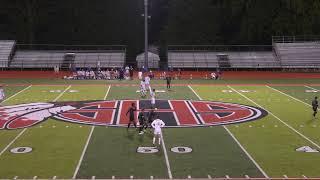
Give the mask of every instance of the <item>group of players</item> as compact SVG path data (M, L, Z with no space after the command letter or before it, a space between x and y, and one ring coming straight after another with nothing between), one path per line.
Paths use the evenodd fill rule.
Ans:
M141 79L140 86L140 91L141 95L143 98L147 96L147 91L149 91L150 95L150 102L151 106L149 112L145 112L145 109L141 109L141 110L138 115L139 127L139 134L142 135L149 128L153 128L154 137L153 138L153 142L154 146L157 138L159 146L161 142L162 133L161 128L165 126L165 124L159 117L159 115L156 115L156 93L155 89L152 89L150 84L151 78L152 77L146 76ZM134 112L137 111L136 104L132 103L131 107L128 110L126 114L128 116L129 114L129 122L127 128L128 130L130 127L132 123L136 129L137 128L137 124L135 118ZM171 89L171 77L167 76L169 77L166 77L167 87L168 90Z

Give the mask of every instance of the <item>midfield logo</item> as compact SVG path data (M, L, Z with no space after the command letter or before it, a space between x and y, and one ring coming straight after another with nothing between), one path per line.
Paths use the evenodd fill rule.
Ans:
M97 101L75 102L41 103L34 103L0 107L0 129L17 129L30 127L38 124L50 118L69 122L83 124L99 126L111 126L120 127L125 126L128 122L128 118L125 114L133 102L137 105L136 118L139 112L142 108L146 109L146 116L150 110L151 105L149 100L116 100L114 101ZM260 108L244 105L229 103L206 101L172 100L157 100L156 103L157 110L155 111L166 124L166 127L194 127L209 126L224 125L249 121L260 119L267 115L266 111Z

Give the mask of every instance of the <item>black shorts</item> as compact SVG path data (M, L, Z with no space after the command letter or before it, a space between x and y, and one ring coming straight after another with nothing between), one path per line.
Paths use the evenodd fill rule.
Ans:
M313 107L313 111L315 111L316 112L318 108L317 107Z

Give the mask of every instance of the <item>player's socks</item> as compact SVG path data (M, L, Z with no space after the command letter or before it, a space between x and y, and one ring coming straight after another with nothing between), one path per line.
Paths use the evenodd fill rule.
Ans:
M155 144L155 136L153 139L153 144Z
M161 142L161 138L159 138L158 142L159 146Z

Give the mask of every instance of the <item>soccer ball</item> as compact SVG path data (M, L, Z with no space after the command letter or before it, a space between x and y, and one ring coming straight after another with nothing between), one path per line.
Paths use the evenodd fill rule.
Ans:
M156 110L158 110L158 108L153 109Z

